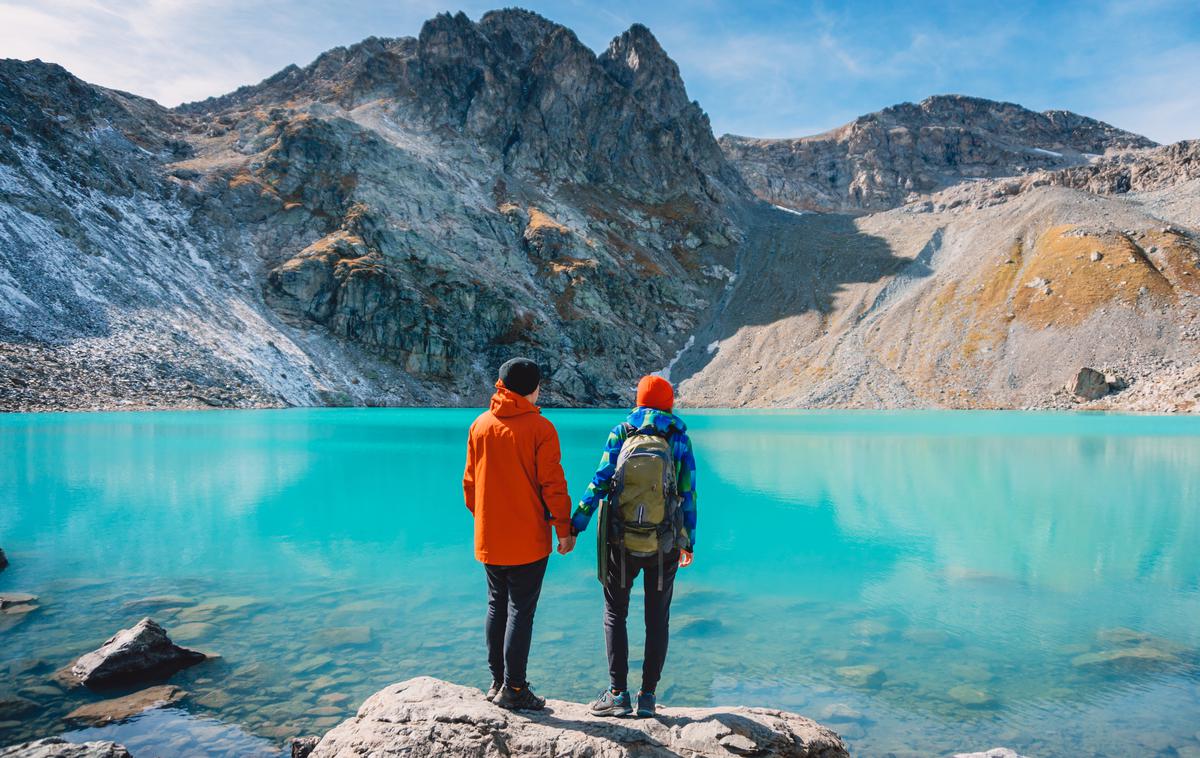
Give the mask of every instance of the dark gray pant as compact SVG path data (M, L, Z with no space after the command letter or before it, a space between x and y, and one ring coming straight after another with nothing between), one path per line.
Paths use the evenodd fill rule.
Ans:
M669 638L669 618L674 582L679 560L679 551L675 550L663 556L662 571L662 590L658 590L659 562L658 556L644 557L625 556L625 586L622 587L621 553L614 549L609 554L604 590L605 602L604 624L610 672L610 684L613 689L627 690L629 646L626 622L632 586L639 572L644 574L646 640L642 676L642 692L653 692L657 687L666 658Z
M531 641L534 617L549 557L532 563L515 566L503 566L485 565L488 587L488 610L486 624L486 636L490 669L494 681L518 688L527 687L526 670Z

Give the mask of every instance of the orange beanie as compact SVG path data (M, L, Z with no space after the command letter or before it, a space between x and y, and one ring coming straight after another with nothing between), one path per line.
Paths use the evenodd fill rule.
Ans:
M671 383L662 377L654 375L647 375L640 380L637 389L636 403L640 407L648 407L663 411L669 412L673 409L674 393Z

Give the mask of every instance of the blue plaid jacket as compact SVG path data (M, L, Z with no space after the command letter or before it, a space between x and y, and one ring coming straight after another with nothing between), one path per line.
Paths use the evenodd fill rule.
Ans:
M676 467L676 477L689 549L694 550L696 538L697 506L695 460L691 442L686 432L686 423L674 414L647 407L639 407L632 410L625 423L615 426L609 435L598 467L584 495L572 516L572 525L578 533L586 529L601 500L610 494L619 454L628 434L627 424L637 429L651 429L666 436L671 444Z

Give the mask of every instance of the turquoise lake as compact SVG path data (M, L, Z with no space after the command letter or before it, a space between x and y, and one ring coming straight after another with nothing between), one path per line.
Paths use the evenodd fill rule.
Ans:
M697 449L699 502L697 562L679 573L661 701L666 705L749 704L796 710L839 730L857 756L943 755L1004 745L1030 756L1200 756L1200 418L1003 412L684 412ZM180 642L222 656L173 677L190 695L178 707L105 728L71 731L72 738L104 737L125 742L137 756L273 756L290 736L324 732L385 684L422 673L485 687L484 574L471 555L471 524L460 485L470 410L317 409L313 410L0 415L0 544L13 564L0 574L0 591L38 594L40 609L20 616L0 615L0 701L16 702L0 720L0 745L65 731L63 715L95 695L57 692L48 682L53 670L149 614ZM588 700L607 684L592 528L573 555L552 557L535 630L529 678L541 695ZM559 429L572 496L583 493L608 430L624 412L547 410ZM641 630L632 623L633 671L640 667ZM161 595L180 596L153 607L137 602Z

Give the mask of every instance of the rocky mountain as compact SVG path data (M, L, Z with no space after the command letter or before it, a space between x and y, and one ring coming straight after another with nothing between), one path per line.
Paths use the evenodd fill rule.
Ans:
M1077 407L1196 410L1200 361L1200 141L1164 146L1081 116L962 97L939 97L874 113L826 135L798 140L714 139L705 112L688 98L679 71L648 30L636 24L596 55L563 27L527 11L505 9L473 21L461 14L436 16L413 38L365 40L221 97L175 108L82 82L55 64L0 61L0 409L312 405L317 404L475 405L485 401L498 363L516 353L532 355L550 371L547 402L566 405L625 405L638 375L661 368L692 406ZM1064 388L1083 367L1096 368L1088 402Z
M0 165L0 284L9 292L0 319L12 404L165 403L476 402L486 394L496 365L513 352L533 355L552 371L551 397L565 403L617 402L644 365L656 365L700 319L714 293L722 291L740 233L732 218L749 192L721 155L703 111L688 99L677 69L646 28L634 25L597 56L566 29L524 10L489 12L476 24L462 14L437 16L413 39L373 39L325 53L305 69L293 68L230 95L169 110L143 99L85 84L50 63L5 61L0 68L0 121L6 137ZM60 393L40 376L75 376Z
M962 184L900 208L868 215L777 212L773 224L755 231L765 255L746 261L714 320L695 335L694 347L680 356L675 372L687 401L698 405L811 407L1102 408L1163 412L1200 410L1200 140L1118 154L1078 167ZM1082 367L1094 367L1111 380L1087 403L1069 388Z
M1060 110L1038 113L1014 104L960 96L935 96L916 104L904 103L859 118L827 133L794 139L758 139L725 134L719 144L758 196L777 205L802 210L853 212L886 210L966 180L1014 176L1038 170L1080 165L1108 150L1153 147L1152 141L1083 116Z

